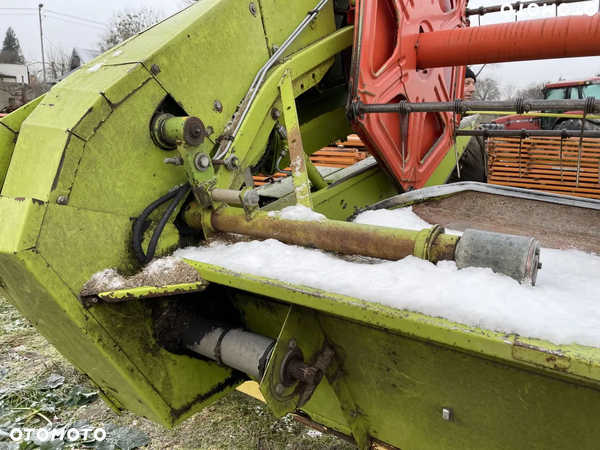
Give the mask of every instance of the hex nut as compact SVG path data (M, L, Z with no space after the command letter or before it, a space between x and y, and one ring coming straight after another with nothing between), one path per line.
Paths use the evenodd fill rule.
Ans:
M223 105L222 104L219 100L215 100L214 103L213 107L216 112L221 113L222 113L223 109Z

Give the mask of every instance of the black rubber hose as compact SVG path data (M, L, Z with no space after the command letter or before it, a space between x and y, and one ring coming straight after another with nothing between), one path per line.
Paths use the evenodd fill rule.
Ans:
M133 229L132 244L135 257L140 264L144 264L146 260L146 256L142 248L143 232L143 228L148 217L159 207L176 196L185 185L179 189L171 191L148 206L136 220Z
M157 244L162 232L168 221L180 202L182 201L187 194L190 188L189 182L179 188L173 200L161 218L154 232L148 247L148 251L145 258L145 262L146 264L150 262L154 256Z

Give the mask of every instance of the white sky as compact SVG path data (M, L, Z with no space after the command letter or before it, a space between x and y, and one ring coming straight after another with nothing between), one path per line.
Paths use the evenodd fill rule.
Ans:
M147 6L163 12L167 16L176 12L183 6L184 0L41 0L47 10L86 19L97 23L83 21L47 12L43 20L46 53L52 45L65 49L69 54L73 46L96 48L103 31L102 23L107 24L111 19L114 11L127 7L134 8ZM560 76L567 79L574 79L590 77L600 70L600 57L498 64L486 67L481 76L493 76L499 79L501 86L513 85L517 87L524 87L528 84L534 82L558 80ZM38 14L37 9L40 0L0 0L0 39L2 39L7 28L11 25L19 38L24 55L27 59L40 61L41 57ZM481 19L481 25L510 21L515 17L505 17L500 13L484 15ZM503 0L471 0L469 6L473 8L504 3ZM580 3L582 9L587 5L595 11L598 11L598 1ZM562 5L562 8L570 8L569 12L577 14L577 4ZM532 20L524 13L518 20ZM552 13L542 16L541 11L537 18L554 16ZM472 20L473 27L478 24L476 16ZM31 9L9 9L7 8L33 8Z

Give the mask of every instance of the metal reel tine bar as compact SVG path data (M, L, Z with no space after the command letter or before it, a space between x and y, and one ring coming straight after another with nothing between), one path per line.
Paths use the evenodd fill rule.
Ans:
M453 117L452 115L453 125L453 143L455 159L457 173L458 179L461 176L457 146L457 131L458 127L456 118L457 110L459 115L462 107L462 99L455 99L454 102Z
M585 106L583 111L582 122L580 133L578 153L577 164L576 183L576 187L579 187L580 174L582 153L583 147L583 140L585 127L586 115L594 113L595 97L588 97L585 102Z
M563 182L563 144L564 140L567 136L567 134L566 130L562 130L561 136L560 139L559 156L560 164L560 170L561 182Z

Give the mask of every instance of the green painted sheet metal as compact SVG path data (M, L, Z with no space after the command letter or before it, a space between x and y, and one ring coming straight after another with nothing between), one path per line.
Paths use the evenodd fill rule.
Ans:
M128 301L145 298L164 297L202 291L205 290L208 284L207 282L199 282L197 283L184 283L165 286L144 286L128 289L123 289L104 292L100 292L97 296L102 300L109 302L117 302Z
M560 379L503 364L472 354L466 354L450 348L397 335L393 331L374 328L321 314L320 319L325 333L337 345L344 349L345 357L342 366L350 393L371 436L402 449L522 449L529 448L562 449L570 448L592 449L597 447L600 431L596 425L600 407L600 391L597 386L589 387L578 386ZM442 415L442 408L451 408L453 421L445 421Z
M347 319L401 333L413 338L419 339L516 365L542 369L544 373L578 382L595 386L600 382L600 349L575 345L557 347L545 341L530 341L517 336L470 327L446 320L408 311L394 309L380 304L363 301L359 299L302 286L295 286L276 280L230 271L217 266L191 261L185 261L198 270L202 277L208 281L308 307ZM522 355L516 359L513 355L515 346L529 346L530 350L550 357L559 353L570 359L569 367L551 364L541 365L536 357L533 361L526 361Z
M518 337L469 328L450 322L299 286L293 286L274 280L238 274L205 264L190 262L210 281L244 291L238 302L251 329L273 336L276 329L267 330L265 323L282 323L287 307L264 300L264 296L317 310L324 335L334 343L349 397L369 436L400 448L439 449L573 448L594 449L600 433L595 425L600 409L600 393L598 363L600 355L596 349L563 345L562 350L541 341L533 342ZM349 435L347 422L338 408L331 408L340 401L339 396L322 395L329 388L325 384L302 409L311 419ZM443 420L442 408L451 408L452 421ZM572 366L575 360L588 368ZM309 316L298 321L308 323ZM260 296L253 300L251 292Z
M260 0L259 3L266 34L268 47L272 49L273 45L280 46L286 40L289 35L291 30L297 26L306 16L309 11L313 10L318 3L318 0L299 0L292 2L287 2L283 8L280 0ZM310 26L304 30L294 43L289 47L284 56L291 54L313 42L318 40L335 31L334 12L334 1L329 1Z
M163 164L164 157L178 154L157 148L148 132L155 111L198 116L214 130L214 138L222 133L257 72L269 58L262 18L249 12L248 4L230 0L205 0L151 28L91 62L54 87L38 104L19 111L17 115L29 114L20 130L4 183L0 203L0 225L0 274L3 294L74 364L93 379L113 405L121 406L165 426L174 425L231 390L241 381L240 376L214 363L167 352L158 345L153 334L151 300L107 304L101 303L86 311L77 297L83 285L97 271L113 267L126 276L140 269L131 252L132 221L147 205L188 179L184 168ZM334 54L352 44L352 30L345 30L323 39L306 51L297 51L291 61L295 96L317 83L331 65ZM179 232L173 224L174 215L159 240L159 257L181 245ZM258 156L274 122L264 115L257 123L266 123L259 136L248 140L248 147L255 145ZM315 145L333 132L327 131L311 133L311 145ZM166 205L154 212L146 235L153 230ZM278 99L277 85L274 93L269 90L263 108L268 108ZM198 149L212 153L212 144L208 138ZM296 24L286 24L277 32L290 33ZM328 33L327 28L320 24L319 33ZM346 123L335 132L342 132L348 128ZM323 120L316 131L327 127ZM309 37L303 46L314 42ZM7 138L14 140L15 130Z
M5 117L0 120L0 192L1 192L8 169L14 150L19 132L23 123L31 113L45 97L41 96Z

